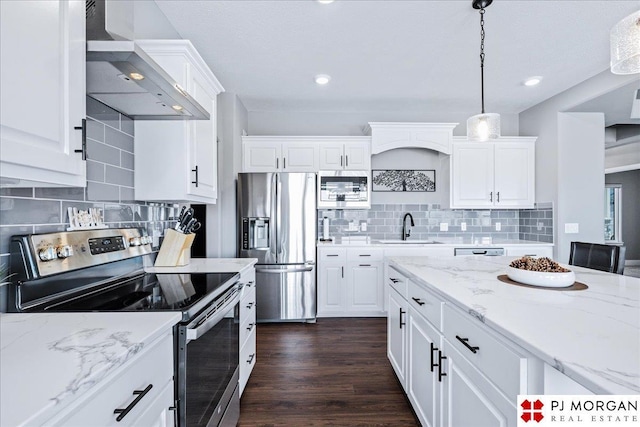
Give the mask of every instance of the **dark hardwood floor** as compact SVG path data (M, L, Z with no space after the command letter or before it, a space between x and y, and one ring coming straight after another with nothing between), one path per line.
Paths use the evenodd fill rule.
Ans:
M323 425L334 426L419 426L386 355L386 318L343 318L335 319L321 318L315 324L293 323L259 324L257 332L257 361L241 400L241 412L238 426L314 426Z

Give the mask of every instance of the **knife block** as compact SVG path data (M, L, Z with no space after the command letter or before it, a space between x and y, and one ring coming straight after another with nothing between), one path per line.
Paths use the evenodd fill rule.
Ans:
M195 238L195 233L185 234L179 232L173 229L167 229L165 235L163 242L161 246L154 265L155 267L163 266L168 267L189 265L190 260L190 253L191 247Z

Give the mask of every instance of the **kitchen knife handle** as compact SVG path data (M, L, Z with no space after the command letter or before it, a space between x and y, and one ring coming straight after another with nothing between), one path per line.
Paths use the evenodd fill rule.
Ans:
M195 181L192 181L192 184L195 184L196 189L198 186L198 180L199 182L198 175L198 165L196 165L194 170L193 168L192 171L193 172L195 172Z
M74 152L77 153L82 153L82 160L86 160L87 159L86 148L86 140L87 142L86 133L86 119L82 119L82 123L81 126L78 126L74 127L74 130L80 130L82 131L81 140L81 149L75 149Z

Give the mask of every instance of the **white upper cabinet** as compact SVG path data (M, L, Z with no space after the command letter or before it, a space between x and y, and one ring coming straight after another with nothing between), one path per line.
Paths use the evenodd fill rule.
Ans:
M242 136L243 146L243 172L318 172L318 143L316 137L267 136Z
M370 170L371 166L371 137L332 137L320 142L319 149L319 170Z
M85 1L55 1L0 1L1 87L0 127L2 152L0 163L1 182L3 186L86 186L86 167L83 149L83 121L85 114Z
M504 137L494 142L476 142L454 141L453 148L451 174L451 208L533 208L535 201L535 137Z
M136 41L154 60L168 72L171 77L181 84L194 99L208 111L210 120L163 121L149 120L136 120L135 125L135 196L137 200L203 203L215 203L217 198L217 95L224 89L189 41L185 40Z

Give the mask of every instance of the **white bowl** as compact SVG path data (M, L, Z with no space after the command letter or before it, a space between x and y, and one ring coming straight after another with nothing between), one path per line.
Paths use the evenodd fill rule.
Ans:
M570 287L575 281L575 274L573 271L565 272L540 272L520 269L509 266L507 268L507 275L511 280L528 285L544 287Z

